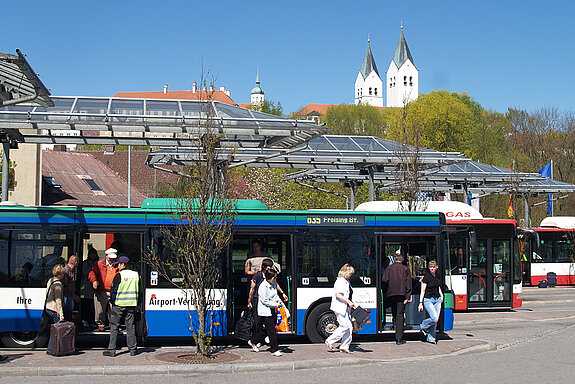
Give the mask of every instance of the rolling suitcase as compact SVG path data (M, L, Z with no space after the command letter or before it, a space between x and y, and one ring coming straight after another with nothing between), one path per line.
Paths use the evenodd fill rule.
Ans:
M50 342L51 354L54 356L62 356L71 355L76 353L75 342L76 328L73 322L65 321L50 325Z
M547 285L550 287L555 287L557 284L557 277L555 272L548 272L547 275Z

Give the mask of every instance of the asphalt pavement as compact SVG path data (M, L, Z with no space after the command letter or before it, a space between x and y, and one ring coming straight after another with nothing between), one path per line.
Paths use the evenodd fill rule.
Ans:
M461 337L450 337L449 332L440 336L438 344L425 343L421 333L406 334L407 344L396 345L392 335L372 336L368 338L356 337L351 346L352 354L328 351L324 344L315 344L294 342L284 343L280 337L280 349L284 355L280 357L273 356L264 348L258 353L253 352L248 345L217 346L222 354L207 362L199 363L193 359L187 360L182 357L194 353L195 347L170 347L150 346L139 348L137 356L131 356L125 347L114 357L102 356L102 348L80 348L75 356L55 357L46 354L44 349L31 350L1 349L0 376L122 375L141 375L205 373L228 373L261 370L293 370L313 368L368 364L378 362L425 359L449 355L473 353L497 349L497 345L492 342ZM491 321L527 321L536 320L545 315L540 311L503 311L494 316L494 312L455 313L455 327L459 324L487 323ZM562 300L570 302L570 292L557 290L544 292L529 288L524 290L525 306L543 304L547 301ZM575 311L566 308L565 313L557 313L553 316L567 317L575 315Z

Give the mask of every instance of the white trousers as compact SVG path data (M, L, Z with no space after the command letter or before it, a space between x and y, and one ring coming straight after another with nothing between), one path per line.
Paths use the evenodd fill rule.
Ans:
M336 314L336 318L339 325L337 329L329 336L326 342L332 345L341 340L341 344L339 348L342 349L348 350L352 340L352 325L351 318L349 313L341 314Z

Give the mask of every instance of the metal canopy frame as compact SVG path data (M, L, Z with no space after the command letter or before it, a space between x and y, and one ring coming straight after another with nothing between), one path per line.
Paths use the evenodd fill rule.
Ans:
M242 166L276 168L314 169L355 170L362 173L369 169L380 171L397 169L404 161L401 156L402 146L398 143L369 136L322 135L294 148L281 150L270 148L241 148L235 147L223 148L218 155L222 160L229 159L231 167ZM163 148L149 153L147 161L147 165L187 165L198 159L199 153L198 148L192 147L182 147L178 148ZM419 153L420 161L424 168L431 169L468 159L458 152L440 152L421 148Z
M27 61L24 55L18 50L16 50L17 55L13 55L0 52L0 108L4 106L25 103L44 106L53 106L49 91L44 85L38 77Z
M461 193L463 189L468 192L483 195L502 193L539 194L575 192L575 185L546 178L536 173L527 173L519 172L500 167L468 160L461 162L442 166L436 169L422 171L419 179L421 192L448 192ZM368 176L354 170L342 170L316 169L296 172L289 175L283 180L295 181L338 182L358 185L368 181ZM392 172L374 172L374 182L379 183L378 190L389 191L395 189L397 179Z
M209 129L221 136L223 146L245 147L252 148L263 147L290 148L326 132L328 128L302 121L287 119L214 101L123 98L113 97L85 97L53 96L54 106L49 108L38 106L8 106L0 109L0 129L18 142L42 144L144 145L149 146L190 146L197 145L197 139Z

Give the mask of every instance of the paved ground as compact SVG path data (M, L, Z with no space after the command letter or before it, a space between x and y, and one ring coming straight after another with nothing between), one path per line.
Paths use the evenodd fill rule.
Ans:
M181 374L195 372L235 372L266 369L275 370L287 370L334 366L365 364L381 361L424 359L445 355L468 353L496 349L497 345L483 340L467 339L453 331L453 338L448 334L443 336L437 345L422 342L422 334L411 334L406 337L408 341L405 345L398 346L394 343L392 335L366 338L357 337L352 344L353 355L336 352L328 352L324 344L302 344L298 342L280 345L284 355L278 358L265 351L255 353L247 346L221 347L228 353L233 355L236 359L232 361L198 364L174 363L165 357L194 352L194 347L151 347L141 348L139 355L132 357L124 348L116 358L102 357L103 349L93 348L80 349L77 355L65 357L53 357L45 354L45 350L22 350L8 349L0 350L3 359L0 363L0 376L101 375L126 374ZM541 320L547 316L543 311L519 311L455 313L455 324L466 324ZM524 306L543 305L547 302L571 302L571 290L544 291L528 288L523 295L529 297ZM575 311L566 307L565 311L555 311L552 316L557 318L575 316Z

